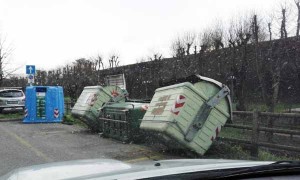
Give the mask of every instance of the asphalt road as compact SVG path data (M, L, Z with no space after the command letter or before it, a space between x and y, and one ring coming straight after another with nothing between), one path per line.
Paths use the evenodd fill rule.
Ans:
M126 162L132 162L149 159L163 159L162 155L155 152L144 146L133 144L123 144L117 141L100 137L100 135L91 133L86 129L77 125L51 124L22 124L22 122L13 121L15 122L0 122L0 156L1 160L0 167L0 176L14 169L21 167L52 162L74 160L80 159L103 158L111 158L125 161Z

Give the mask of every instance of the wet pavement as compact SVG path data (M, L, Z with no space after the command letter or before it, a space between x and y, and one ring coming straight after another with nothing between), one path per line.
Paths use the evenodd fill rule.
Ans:
M0 176L16 168L27 166L52 162L73 160L82 159L107 158L117 159L127 162L134 162L152 159L167 159L167 157L157 152L146 146L134 144L124 144L121 142L115 140L103 138L98 134L92 133L85 128L77 125L51 124L24 124L19 121L11 121L6 122L0 122L0 156L1 160L0 167Z

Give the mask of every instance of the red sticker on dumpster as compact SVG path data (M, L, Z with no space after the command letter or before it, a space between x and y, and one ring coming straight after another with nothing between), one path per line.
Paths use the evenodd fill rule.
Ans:
M171 108L171 112L176 115L178 115L181 109L184 105L186 100L185 96L181 95L179 95L176 99L175 103L174 104Z
M151 113L153 115L160 115L164 112L165 106L166 108L167 103L166 101L170 99L171 95L164 95L166 96L162 96L158 98L158 103L155 104L154 108Z

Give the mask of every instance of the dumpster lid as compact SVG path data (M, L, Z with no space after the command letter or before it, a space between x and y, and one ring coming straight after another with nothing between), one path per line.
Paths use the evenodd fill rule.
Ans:
M198 75L194 75L200 79L205 81L210 82L216 85L222 89L222 88L227 85L221 83L221 82L215 80L207 77L201 76L197 74ZM226 97L229 105L230 111L230 117L229 122L232 123L233 116L232 111L232 103L230 95L230 91L229 93ZM229 91L229 88L228 89Z
M186 77L177 79L173 79L166 81L161 80L159 83L160 88L161 87L168 86L180 83L187 82L193 83L193 84L200 81L199 77L198 76L202 77L200 75L196 74Z
M189 82L193 84L201 81L202 80L210 82L212 82L212 83L217 85L222 88L222 83L219 82L213 79L207 77L201 76L198 74L194 74L183 78L168 80L170 81L161 81L160 80L159 85L162 87L176 84L185 82Z

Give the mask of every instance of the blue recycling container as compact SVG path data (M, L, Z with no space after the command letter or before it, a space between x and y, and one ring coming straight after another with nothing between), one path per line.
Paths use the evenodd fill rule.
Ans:
M24 116L23 123L54 123L61 122L63 118L64 114L64 99L63 88L60 86L28 86L25 93L26 97L25 104L25 112Z

